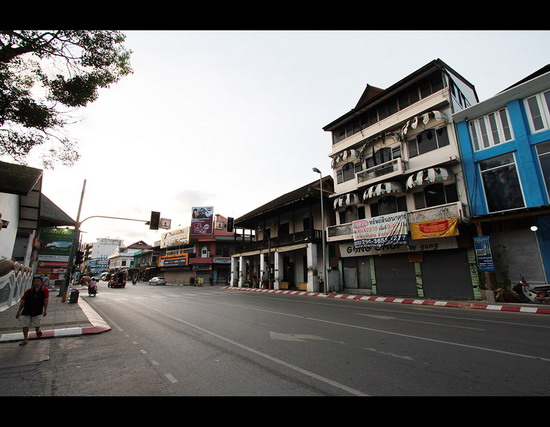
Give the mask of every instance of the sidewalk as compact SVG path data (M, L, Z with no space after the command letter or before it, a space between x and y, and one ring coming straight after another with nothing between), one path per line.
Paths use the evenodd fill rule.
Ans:
M486 301L442 301L429 299L374 296L359 295L353 294L343 294L335 293L327 294L303 291L287 290L273 290L253 288L243 288L227 286L222 289L261 292L311 296L321 297L333 299L344 299L362 301L369 301L421 305L429 305L443 307L497 311L510 312L517 312L537 314L550 314L550 305L546 304L536 304L510 303L500 302L490 303Z
M55 288L51 288L47 314L43 319L42 324L42 330L43 334L41 339L59 337L75 336L87 334L94 334L104 332L110 330L110 326L86 303L82 296L87 294L86 287L79 288L79 297L77 303L69 303L69 297L67 297L66 302L62 303L62 298L58 296L59 290ZM15 317L19 304L17 304L1 312L0 313L0 343L11 341L19 341L23 339L22 329L18 321ZM34 328L30 328L29 339L36 339Z

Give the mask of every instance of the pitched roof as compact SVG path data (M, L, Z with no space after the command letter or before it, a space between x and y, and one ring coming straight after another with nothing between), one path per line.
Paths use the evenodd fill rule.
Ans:
M0 161L0 192L20 195L25 196L29 194L42 176L43 172L42 170L21 165L8 163Z
M285 194L261 206L238 218L233 222L237 226L244 226L252 220L257 220L285 207L291 209L293 204L297 204L311 198L319 198L319 180L316 180L308 184ZM333 192L333 180L331 176L326 176L322 178L324 195L326 197Z
M47 226L76 226L76 221L74 220L54 203L45 195L42 193L40 200L40 220L42 225Z

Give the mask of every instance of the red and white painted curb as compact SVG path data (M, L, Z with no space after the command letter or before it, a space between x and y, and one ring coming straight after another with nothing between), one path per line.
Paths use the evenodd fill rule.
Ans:
M256 292L274 293L292 295L314 296L332 299L341 299L363 301L385 302L418 305L426 305L442 307L461 308L496 311L517 312L539 314L550 314L550 307L548 308L534 306L514 305L506 305L479 303L451 301L445 301L429 300L410 298L386 297L367 296L347 294L340 294L336 293L326 294L319 292L276 290L225 286L224 289L251 291Z
M92 326L82 327L76 327L60 329L55 329L43 330L42 333L41 339L50 338L54 338L85 335L86 334L95 334L108 331L112 328L81 298L79 298L78 303L81 308L88 319ZM0 335L0 342L13 341L19 341L23 339L23 335L22 331L17 333L13 333ZM29 333L29 339L36 339L36 333L33 331Z

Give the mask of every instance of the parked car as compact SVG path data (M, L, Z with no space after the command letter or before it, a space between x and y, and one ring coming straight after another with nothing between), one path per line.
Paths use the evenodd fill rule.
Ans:
M80 284L84 284L87 285L91 280L91 276L85 275L80 277Z
M153 278L149 280L149 285L166 285L166 281L164 278L160 277L153 277Z

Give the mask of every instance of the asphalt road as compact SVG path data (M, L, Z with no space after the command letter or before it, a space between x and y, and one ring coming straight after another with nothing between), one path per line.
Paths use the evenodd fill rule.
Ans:
M43 341L49 356L48 363L39 363L27 375L42 378L33 384L31 394L52 395L165 396L481 396L550 395L550 316L345 300L228 290L217 286L189 287L130 285L123 289L110 289L101 281L98 296L93 298L80 294L111 325L112 330L103 334ZM23 383L18 379L18 393L28 393L30 381Z

